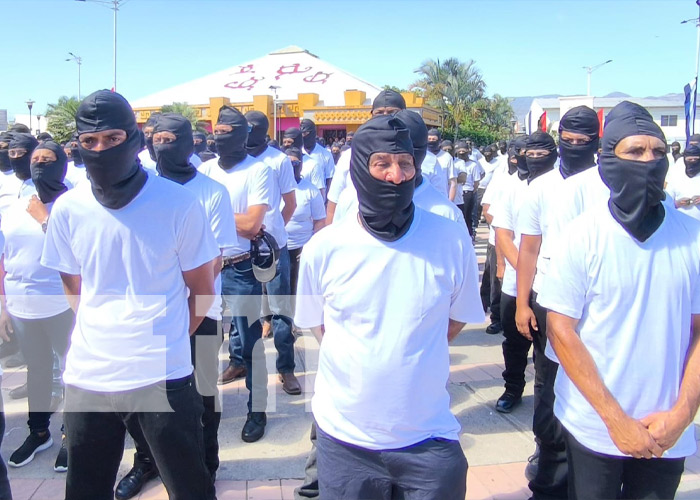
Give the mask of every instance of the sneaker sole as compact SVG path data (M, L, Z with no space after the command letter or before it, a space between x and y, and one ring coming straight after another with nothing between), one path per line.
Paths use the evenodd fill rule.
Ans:
M67 472L68 468L67 466L54 466L54 471L57 472L62 473Z
M24 466L30 463L38 452L43 451L49 448L53 445L53 441L52 437L49 437L49 440L36 448L32 454L24 461L18 464L8 460L8 464L12 467L17 468Z

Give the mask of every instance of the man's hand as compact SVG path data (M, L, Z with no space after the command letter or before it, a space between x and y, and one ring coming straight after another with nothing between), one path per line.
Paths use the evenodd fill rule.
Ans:
M530 331L531 326L533 330L538 331L538 327L536 317L533 310L527 305L517 306L515 318L517 328L520 334L531 341L533 340Z
M635 458L644 458L649 459L662 456L663 450L653 437L648 429L639 421L626 415L618 420L612 425L608 426L609 434L617 448L623 453L631 456Z
M687 420L681 417L678 413L671 410L672 411L657 412L642 418L640 422L649 432L660 448L664 451L670 449L677 441L688 426Z
M9 315L4 308L0 314L0 338L7 342L11 342L10 335L14 335L14 332L11 321Z
M48 211L45 206L36 195L32 195L30 199L28 204L27 211L38 223L42 224L47 220L49 215Z

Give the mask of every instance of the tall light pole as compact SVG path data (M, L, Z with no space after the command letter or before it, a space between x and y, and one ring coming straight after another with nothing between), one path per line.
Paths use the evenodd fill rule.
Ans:
M697 92L697 88L698 78L700 67L700 0L696 0L696 4L698 5L699 9L699 13L698 18L693 18L682 21L681 24L685 24L691 22L695 22L697 29L696 51L695 72L695 92ZM695 134L695 108L690 113L691 120L690 127L686 130L689 130L691 134Z
M273 101L274 109L273 113L274 125L273 129L274 131L274 140L277 141L277 90L281 87L272 85L268 88L274 92L274 96Z
M30 98L26 103L28 107L29 111L29 126L30 132L31 134L32 126L32 109L35 102L35 101L32 100Z
M78 99L80 102L81 98L81 69L82 59L81 57L76 55L71 52L69 52L70 58L66 59L67 62L74 61L77 63L78 69Z
M594 71L607 64L612 62L612 60L608 60L595 66L585 66L582 68L587 70L587 96L591 96L591 75Z
M41 130L40 129L41 119L42 115L37 115L37 124L38 122L37 129L37 135L40 134Z
M109 8L114 11L113 22L113 64L113 91L117 92L117 16L120 6L130 0L74 0L81 2L90 2L100 4Z

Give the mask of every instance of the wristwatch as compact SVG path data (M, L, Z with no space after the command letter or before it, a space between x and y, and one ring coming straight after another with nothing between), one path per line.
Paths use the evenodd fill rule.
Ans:
M47 231L48 225L48 216L41 224L41 228L44 233L48 232Z

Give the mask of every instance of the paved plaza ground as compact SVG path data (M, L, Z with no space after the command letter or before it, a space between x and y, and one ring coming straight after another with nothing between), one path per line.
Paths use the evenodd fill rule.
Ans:
M495 401L503 392L501 373L503 369L500 335L486 335L485 324L468 325L450 347L451 373L449 384L453 411L462 425L461 442L468 460L467 499L517 500L529 498L529 491L523 473L528 457L534 449L531 421L533 406L533 366L528 365L527 384L522 404L511 415L500 414L494 410ZM318 354L318 342L306 331L296 344L297 366L303 390L302 396L290 396L283 392L276 376L270 375L270 395L276 411L268 413L268 423L264 439L248 445L240 440L240 432L245 421L246 393L242 380L223 386L223 414L219 433L221 466L218 473L217 496L219 500L288 500L293 498L293 491L303 478L305 459L310 448L309 435L311 422L310 403ZM52 448L39 454L32 463L20 469L9 469L14 500L41 500L64 499L65 474L53 472L53 464L60 445L61 414L55 414L50 425L55 442ZM26 436L27 400L11 401L8 392L26 381L26 367L5 370L2 389L6 416L6 433L0 450L5 461ZM700 498L700 455L688 458L677 498L687 500ZM152 500L168 499L160 481L152 481L138 498ZM129 440L121 463L120 477L130 469L134 446ZM481 227L477 241L477 254L482 265L485 257L487 232ZM274 374L275 348L269 338L265 341L269 374ZM223 367L226 349L225 343L221 357Z

